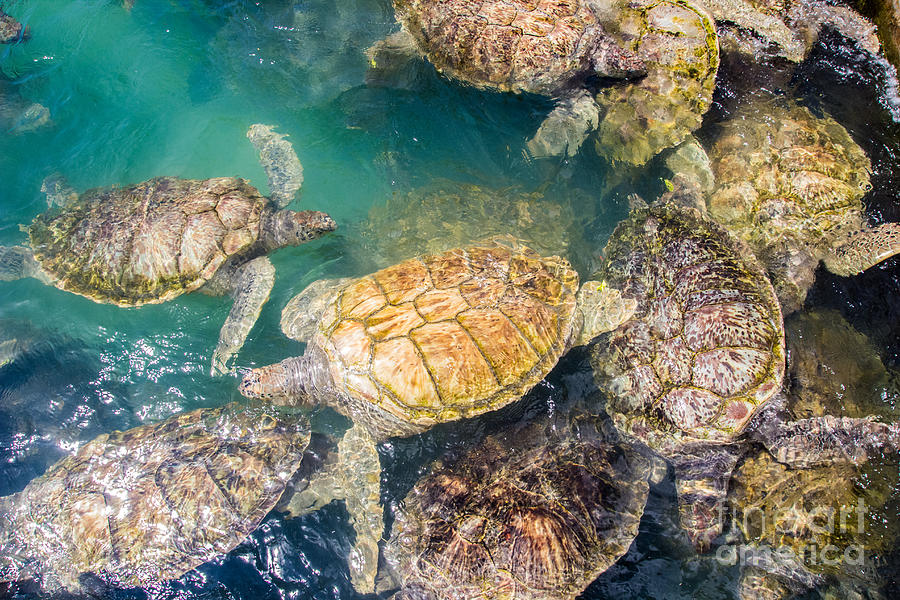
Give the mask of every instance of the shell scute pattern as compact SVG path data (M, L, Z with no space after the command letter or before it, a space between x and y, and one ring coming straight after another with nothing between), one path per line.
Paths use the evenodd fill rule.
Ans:
M161 177L132 186L87 191L74 206L40 215L27 227L35 257L59 288L99 301L128 306L162 302L202 286L230 256L240 252L254 242L259 234L259 219L266 200L242 179L220 178L198 181Z
M780 308L772 287L761 268L737 240L695 210L662 205L635 213L618 227L607 248L608 264L605 274L609 283L639 303L633 320L609 335L606 343L597 345L592 360L600 382L613 396L613 414L618 425L660 450L676 452L682 442L709 440L727 442L746 425L758 407L776 392L784 371L784 336Z
M575 328L575 294L578 284L577 274L564 260L554 257L543 259L526 248L494 243L408 260L348 284L338 292L331 304L335 319L322 319L315 342L329 358L331 375L354 398L376 404L400 418L420 425L484 413L518 396L545 375L566 348Z
M505 91L523 91L552 95L574 74L584 71L588 60L586 48L590 47L598 33L592 26L597 25L596 17L585 3L575 0L543 0L539 2L524 0L484 0L477 2L466 0L396 0L395 5L399 16L436 68L472 85L493 87Z
M23 491L13 496L0 539L1 556L25 556L40 563L45 585L79 589L79 575L92 572L114 586L149 585L178 577L196 566L235 547L251 532L274 506L300 462L310 437L306 422L292 413L287 419L270 409L233 404L217 409L201 409L178 415L165 421L99 436L28 484ZM15 581L19 576L16 565L0 559L0 581Z

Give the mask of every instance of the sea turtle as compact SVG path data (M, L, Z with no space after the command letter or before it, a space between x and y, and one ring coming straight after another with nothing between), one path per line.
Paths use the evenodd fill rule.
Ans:
M376 257L379 266L394 263L410 256L436 252L452 247L460 247L494 235L513 235L542 255L567 256L570 228L574 228L575 216L569 204L555 202L538 191L528 192L518 187L494 188L443 179L436 179L407 193L391 196L384 204L373 207L360 227L362 241L368 255Z
M514 241L495 240L477 245L411 259L358 279L315 283L286 304L281 327L290 338L309 341L304 355L250 371L239 387L243 395L299 404L329 404L355 421L342 442L349 462L367 464L363 469L345 463L345 474L335 476L335 497L351 498L347 505L357 529L357 543L351 566L357 590L372 592L379 539L383 525L378 490L380 469L374 443L392 436L411 436L435 425L482 414L517 400L548 373L567 349L611 328L629 316L634 304L622 302L618 292L596 282L587 282L578 290L578 274L561 257L543 257Z
M692 131L700 126L703 114L710 108L719 62L718 39L715 24L701 3L690 0L642 0L638 2L612 4L605 12L615 16L602 24L618 45L635 53L646 65L647 75L639 80L623 82L603 87L594 95L585 92L558 105L526 145L533 156L560 155L578 148L581 140L596 128L595 148L599 155L612 162L642 165L664 149L678 144Z
M0 9L0 43L11 43L28 38L28 31L13 17Z
M582 93L595 77L622 79L643 76L646 71L640 58L617 44L604 30L600 23L602 12L613 9L590 0L487 0L476 4L463 0L394 0L396 14L404 29L370 49L369 54L373 69L387 70L395 67L397 55L424 54L439 71L468 85L507 92L524 92L546 96L563 102Z
M89 190L65 206L39 215L24 229L29 235L30 247L0 247L0 281L29 276L93 300L127 307L162 302L201 288L209 294L231 294L235 301L222 329L212 362L212 374L225 373L228 361L242 346L273 286L275 271L266 254L276 248L303 243L334 230L337 225L323 212L281 210L278 203L289 201L297 186L296 175L303 176L296 156L283 138L264 125L253 125L247 134L258 148L274 191L272 201L265 198L244 180L230 176L197 181L162 176L135 185ZM283 160L267 161L275 155Z
M20 95L20 91L15 81L7 78L0 72L0 130L16 134L34 130L46 125L50 122L50 114L48 108L38 103L28 101Z
M732 523L740 534L740 547L720 549L717 554L728 562L741 562L741 600L782 598L826 583L830 579L871 589L878 587L873 566L879 555L890 549L898 534L896 521L887 516L885 504L899 480L895 457L879 457L864 469L857 465L860 457L852 452L845 457L826 454L821 462L816 462L816 448L801 450L808 457L804 468L790 468L780 463L768 452L757 447L744 458L731 477L728 496ZM790 418L831 415L862 417L873 413L889 419L893 417L883 399L885 392L896 393L890 375L866 338L854 330L836 311L820 310L795 314L787 323L791 381L786 408Z
M604 418L579 412L545 418L489 437L470 450L436 464L427 476L419 481L396 508L391 537L384 549L385 565L403 589L393 599L430 600L463 598L556 600L573 599L627 551L635 537L648 498L652 461L633 445L621 442Z
M787 98L758 92L720 126L708 153L716 186L706 200L710 216L748 243L769 272L785 312L791 312L801 306L814 279L815 269L821 260L830 271L842 276L854 275L900 251L900 224L889 223L874 227L867 227L862 198L869 189L870 160L844 128L829 116L816 116L807 108Z
M288 408L232 403L216 409L200 409L173 416L162 422L102 435L81 447L75 455L62 459L18 493L0 499L0 581L39 580L45 589L96 590L98 585L122 587L145 586L177 577L204 562L231 550L249 534L275 505L301 461L310 438L308 422Z
M626 298L638 302L634 318L597 341L590 358L600 387L609 395L608 411L617 427L629 437L647 445L674 464L681 522L697 548L707 548L723 528L720 511L731 471L743 451L744 433L752 421L754 434L781 462L802 466L809 458L802 452L806 446L819 457L848 452L848 440L858 443L854 451L862 458L872 447L897 444L896 428L866 419L823 417L789 421L771 410L756 418L781 389L785 366L785 343L781 312L773 288L759 264L741 242L697 210L670 203L637 209L617 227L605 250L607 263L599 275Z

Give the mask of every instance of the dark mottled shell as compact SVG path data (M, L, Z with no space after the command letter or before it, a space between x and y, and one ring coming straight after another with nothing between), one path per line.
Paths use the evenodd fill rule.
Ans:
M424 587L437 599L477 598L482 599L554 600L574 598L627 551L636 535L648 494L649 462L630 446L566 435L559 437L558 432L532 426L515 435L491 437L450 464L438 467L411 490L396 513L391 536L383 554L407 587Z
M199 181L162 177L127 187L89 190L72 206L39 215L28 228L32 248L37 259L59 288L99 301L125 306L162 302L202 286L229 257L244 250L258 238L260 214L268 201L254 188L239 178L217 178Z
M579 277L564 258L542 257L525 247L491 243L407 260L347 284L325 310L314 342L329 358L332 377L354 401L362 405L375 404L405 422L425 426L480 414L500 407L520 397L547 374L572 343L576 326L575 296Z
M636 212L616 229L606 249L607 264L605 276L610 286L622 290L623 296L639 302L634 318L596 345L592 357L599 383L612 397L611 409L618 426L662 451L677 452L682 443L693 441L727 442L739 433L761 406L780 389L785 367L784 334L781 312L771 284L748 250L724 230L692 209L663 206Z
M447 74L473 85L491 87L506 91L523 91L552 95L574 76L589 70L590 60L587 54L602 33L587 3L581 0L484 0L476 2L469 0L395 0L398 17L436 67Z
M101 436L82 447L77 454L59 461L17 495L3 499L10 511L0 523L0 557L0 580L15 580L34 571L34 566L16 562L16 556L38 561L45 582L76 590L80 573L93 573L116 586L146 585L178 577L198 565L231 550L251 532L278 501L289 478L298 467L310 438L307 423L299 416L273 408L251 408L233 403L217 409L202 409L177 415L162 422Z

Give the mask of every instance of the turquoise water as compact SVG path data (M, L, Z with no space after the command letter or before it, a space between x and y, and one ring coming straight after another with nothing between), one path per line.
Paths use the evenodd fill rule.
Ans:
M546 191L549 200L570 204L576 215L572 260L584 275L626 206L627 184L602 198L600 191L616 174L586 151L561 165L536 165L523 158L523 145L551 107L542 99L478 92L451 83L422 63L411 69L409 90L365 86L366 48L396 28L388 0L225 2L137 0L130 11L117 2L28 0L5 4L4 8L32 29L28 42L0 47L0 74L11 81L0 92L48 107L52 123L33 131L0 131L0 246L24 242L18 227L46 208L40 182L50 174L63 174L78 191L169 174L188 178L240 175L267 193L266 178L244 133L251 123L268 123L289 135L306 171L298 207L328 211L342 227L335 235L271 255L279 276L273 294L236 362L242 367L270 363L303 350L279 332L279 312L290 297L315 278L361 274L375 266L354 227L379 205L435 178ZM103 432L158 420L182 411L238 399L234 377L209 378L209 360L231 303L195 293L164 304L128 310L100 304L27 280L0 283L0 335L32 342L22 359L0 371L0 496L17 491L67 451ZM275 515L231 554L156 590L122 592L119 597L198 598L353 598L344 558L352 540L345 510L336 504L305 518L289 521ZM790 85L811 103L831 110L869 151L875 164L873 211L882 220L900 220L893 196L900 183L898 131L872 91L878 77L839 40L828 40ZM734 586L735 571L691 558L685 540L673 539L664 524L673 518L674 487L656 488L642 534L629 554L587 591L586 597L729 598ZM872 338L890 368L900 364L900 303L888 300L900 286L896 260L858 279L844 281L823 273L811 296L816 303L840 309L855 326ZM383 446L385 503L400 500L425 462L445 449L504 420L502 416ZM565 391L564 375L585 369L577 354L526 400L525 406L540 411ZM742 78L723 78L711 119L725 117ZM633 186L647 195L660 184L660 173L652 169ZM321 413L319 426L327 430L342 424L333 414ZM900 559L888 557L888 576Z

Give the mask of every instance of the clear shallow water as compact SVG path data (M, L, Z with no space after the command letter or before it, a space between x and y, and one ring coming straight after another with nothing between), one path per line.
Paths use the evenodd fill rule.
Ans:
M375 266L352 228L387 199L436 178L536 189L549 181L548 199L570 203L577 217L572 260L588 276L591 260L626 209L624 198L633 188L650 197L660 184L657 170L601 199L600 191L612 177L588 151L558 168L529 164L521 149L550 107L540 99L476 92L447 82L426 66L415 70L412 90L366 87L364 49L396 28L388 0L234 3L138 0L129 12L116 2L28 0L4 7L33 30L28 43L0 47L0 71L15 94L49 108L53 123L33 132L0 134L0 245L24 242L18 227L46 208L39 186L46 176L61 172L77 190L168 175L196 178L241 175L266 192L265 176L244 133L252 122L268 123L289 134L306 171L299 207L327 210L342 226L336 235L272 255L279 276L271 298L238 359L239 366L265 364L302 351L279 332L278 317L288 298L317 277L359 274ZM194 294L160 305L127 310L98 304L30 281L0 282L0 336L29 343L23 356L0 370L0 495L14 493L65 453L102 432L134 426L192 408L222 404L238 397L234 378L213 379L207 376L209 358L230 305L227 300ZM274 514L233 553L156 590L117 593L121 598L352 598L344 558L352 540L344 509L338 503L305 518L287 521ZM879 82L863 58L832 35L794 78L766 79L768 86L796 90L809 104L830 110L869 152L875 167L870 205L876 220L900 220L894 191L900 187L900 135L873 90ZM685 540L672 535L674 487L664 484L655 490L641 536L628 555L590 588L584 597L729 598L734 587L735 571L691 559ZM837 309L878 346L888 367L900 367L900 273L897 261L890 261L859 278L846 281L821 272L810 301ZM525 401L498 415L383 446L385 503L401 499L428 461L447 448L554 404L564 392L565 375L585 369L576 353ZM726 116L749 79L722 75L710 121ZM328 412L319 414L319 428L341 427L341 420ZM885 394L884 411L892 415L894 397ZM900 557L889 557L887 571L895 573ZM897 515L897 493L886 513Z

